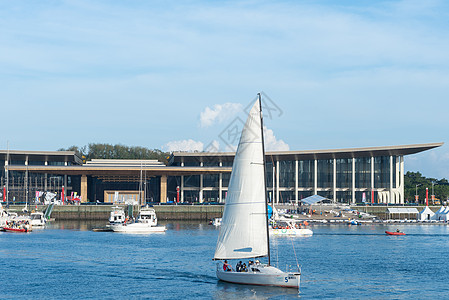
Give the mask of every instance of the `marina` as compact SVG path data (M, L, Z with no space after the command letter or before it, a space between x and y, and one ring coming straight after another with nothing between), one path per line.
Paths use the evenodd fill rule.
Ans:
M258 299L298 299L298 290L268 287L244 286L218 281L215 275L215 264L212 259L218 236L218 229L204 222L181 221L173 222L161 221L167 228L166 234L127 235L110 232L93 232L92 229L104 225L104 221L55 221L47 224L45 229L35 229L31 234L15 234L0 232L0 267L8 280L4 281L0 290L0 299L27 297L32 293L34 299L75 298L91 299L106 298L124 298L171 299L190 297L200 299L239 299L251 297ZM282 263L281 268L295 264L291 248L293 243L302 269L300 297L306 299L341 298L366 299L409 299L411 295L417 298L446 298L447 277L446 258L449 248L449 227L430 224L423 225L409 224L377 224L354 226L321 224L312 226L314 233L313 237L276 237L272 239L273 264ZM385 231L396 231L396 229L406 232L406 236L386 236ZM40 272L30 272L31 268Z

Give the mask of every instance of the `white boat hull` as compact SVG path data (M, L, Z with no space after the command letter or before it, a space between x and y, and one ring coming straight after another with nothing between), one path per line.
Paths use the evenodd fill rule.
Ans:
M111 229L115 232L128 233L146 233L161 232L165 232L167 227L163 226L148 226L148 224L142 223L131 223L133 224L121 225L112 225L106 226Z
M246 272L236 272L232 271L226 272L217 268L216 274L218 279L231 283L252 285L271 286L291 288L299 288L300 282L300 273L284 272L272 266L265 267L259 268L260 272L254 272L250 271Z
M309 229L304 228L298 229L294 228L282 229L271 229L270 227L269 233L275 235L281 235L300 236L311 236L313 235L313 231Z

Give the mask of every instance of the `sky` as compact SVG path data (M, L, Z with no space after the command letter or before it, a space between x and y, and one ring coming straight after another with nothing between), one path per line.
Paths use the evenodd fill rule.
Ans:
M100 143L140 146L168 151L183 150L207 150L228 151L234 148L225 132L246 118L245 111L261 91L273 108L264 115L267 150L315 150L444 142L443 147L405 157L406 171L418 171L428 177L449 178L449 100L449 1L334 1L330 0L288 1L44 1L0 1L0 109L2 117L0 148L16 150L49 150Z

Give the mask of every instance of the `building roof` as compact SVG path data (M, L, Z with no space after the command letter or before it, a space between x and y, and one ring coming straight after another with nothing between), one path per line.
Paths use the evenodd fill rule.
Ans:
M394 208L388 207L387 209L387 213L403 214L410 213L417 214L420 212L415 208L410 208L404 207Z
M408 145L388 146L374 147L354 148L319 150L289 151L270 151L266 152L266 156L274 159L275 160L297 160L330 159L360 158L365 157L390 156L398 156L414 154L441 146L445 143L439 143L415 144ZM236 152L173 152L169 163L180 162L206 162L212 159L217 159L223 162L232 161Z
M76 152L72 151L34 151L12 150L0 150L0 160L6 161L9 155L9 161L24 161L28 159L28 161L36 161L59 162L70 162L74 164L82 164L82 159Z

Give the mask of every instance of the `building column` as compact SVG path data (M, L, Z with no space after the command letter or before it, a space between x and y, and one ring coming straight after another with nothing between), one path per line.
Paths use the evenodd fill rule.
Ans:
M219 198L219 203L222 203L223 202L222 197L222 173L219 173L219 195L218 200ZM222 167L222 162L219 162L219 166Z
M47 192L48 188L47 183L48 179L48 175L46 172L44 175L44 192ZM45 161L44 164L46 166L48 165L48 161Z
M295 160L295 200L297 207L298 205L298 185L299 179L298 164L298 160Z
M160 203L166 203L167 201L167 175L163 174L162 176L161 174L160 185Z
M203 174L200 174L200 180L199 185L200 183L199 192L199 203L203 203ZM200 162L200 166L202 167L203 166L203 162Z
M184 201L184 175L181 175L180 191L180 200L182 204Z
M352 192L351 194L352 198L351 202L353 205L356 201L355 196L355 176L356 172L355 167L355 158L352 158Z
M26 203L28 203L28 191L29 193L28 186L28 180L29 182L28 178L29 174L28 169L28 157L27 155L25 162L26 169L25 176L25 180L24 185L25 191Z
M317 193L317 172L318 174L317 169L317 159L314 159L314 192L313 192L315 196Z
M336 203L336 189L337 183L336 185L337 179L337 175L336 168L337 170L336 162L336 158L334 158L333 161L333 202Z
M180 200L182 204L184 201L184 175L181 175L180 192ZM184 162L181 162L181 167L184 167Z
M393 156L390 155L389 160L390 172L389 184L390 182L389 195L389 203L391 203L395 204L394 198L393 187Z
M370 167L371 171L370 172L371 188L371 203L374 203L373 194L374 196L374 187L375 189L374 182L374 157L371 157L370 162Z
M279 195L280 191L279 193L279 162L277 159L276 164L276 203L279 204L279 197L280 199Z
M83 202L87 202L87 177L86 175L82 175L81 178L81 201Z
M404 181L405 177L404 170L404 158L403 156L399 156L398 158L400 161L400 194L401 204L403 204L405 203L404 186Z

